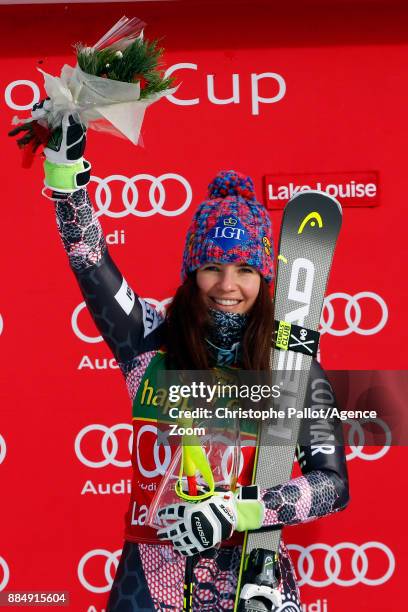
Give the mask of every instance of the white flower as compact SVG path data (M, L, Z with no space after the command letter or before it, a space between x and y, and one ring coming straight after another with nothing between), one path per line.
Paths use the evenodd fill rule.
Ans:
M116 57L121 58L123 57L123 54L119 49L115 54Z

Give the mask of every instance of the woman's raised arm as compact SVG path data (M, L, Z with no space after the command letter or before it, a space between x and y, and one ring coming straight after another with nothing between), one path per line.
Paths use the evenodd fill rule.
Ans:
M162 342L162 319L151 305L136 295L114 263L110 256L99 220L96 216L86 189L90 176L90 165L83 157L86 141L86 129L71 115L66 114L63 118L61 129L57 129L44 151L46 156L45 167L45 184L51 191L55 205L58 229L71 266L93 319L103 337L120 363L127 362L137 355L158 348Z

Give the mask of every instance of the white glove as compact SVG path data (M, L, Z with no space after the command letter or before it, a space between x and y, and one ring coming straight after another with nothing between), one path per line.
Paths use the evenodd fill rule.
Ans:
M170 505L159 511L158 515L167 527L158 530L157 534L160 539L170 539L176 549L183 555L190 556L211 548L231 536L237 525L237 501L231 492L223 494L217 494L206 500L197 504L187 503L182 503Z
M53 131L44 152L46 159L44 163L45 179L45 186L54 192L71 193L86 186L90 179L91 164L83 158L86 142L86 128L75 115L66 112L62 118L61 125ZM33 107L32 115L38 122L47 115L47 99Z
M262 526L265 508L264 504L260 499L259 487L252 485L242 487L234 494L230 492L220 492L202 502L196 503L181 503L170 505L159 511L158 516L165 523L165 528L159 529L157 534L160 539L170 539L177 550L184 555L193 555L215 546L223 540L230 538L234 531L256 530Z
M44 149L44 153L48 161L57 164L72 164L82 160L86 144L86 127L81 122L79 118L74 115L67 112L62 119L61 126L53 131L50 139L47 145ZM40 110L32 112L34 114Z

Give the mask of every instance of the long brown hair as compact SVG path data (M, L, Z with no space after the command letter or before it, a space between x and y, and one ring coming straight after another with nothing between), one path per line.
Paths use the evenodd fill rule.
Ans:
M192 272L178 289L173 300L168 309L166 318L167 324L167 332L166 343L168 364L172 369L189 370L205 370L209 368L209 357L205 341L209 329L210 321L207 307L196 283L196 273ZM268 285L261 275L260 289L256 300L249 314L248 324L243 338L242 349L242 369L260 371L269 369L272 338L274 325L273 312L273 305Z

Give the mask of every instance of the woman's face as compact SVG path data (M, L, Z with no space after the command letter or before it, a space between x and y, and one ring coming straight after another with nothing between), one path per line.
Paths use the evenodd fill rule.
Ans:
M253 267L243 264L227 264L209 263L198 269L196 277L197 284L206 303L209 307L226 312L231 312L243 314L249 312L255 302L259 292L261 279L259 274Z

